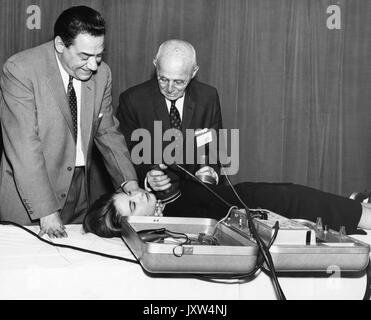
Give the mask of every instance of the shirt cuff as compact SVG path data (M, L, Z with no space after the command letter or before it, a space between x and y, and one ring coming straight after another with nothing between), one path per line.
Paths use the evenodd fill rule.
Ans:
M216 181L216 185L218 185L219 181L219 176L217 172L215 170L214 172L214 176Z
M153 191L149 185L148 186L147 176L144 181L144 187L146 191L151 192Z

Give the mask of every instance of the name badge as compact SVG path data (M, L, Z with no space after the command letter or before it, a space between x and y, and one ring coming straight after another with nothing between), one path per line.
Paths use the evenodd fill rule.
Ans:
M206 128L202 129L199 129L195 132L197 148L207 144L208 143L212 142L212 134L210 130Z

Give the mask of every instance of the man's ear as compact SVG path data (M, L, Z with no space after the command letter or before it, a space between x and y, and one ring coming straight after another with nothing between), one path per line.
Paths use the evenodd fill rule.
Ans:
M59 54L63 53L64 48L65 50L65 45L63 41L60 36L56 36L54 40L54 43L55 49Z
M192 78L191 76L192 80L196 75L199 69L199 66L195 66L192 72Z

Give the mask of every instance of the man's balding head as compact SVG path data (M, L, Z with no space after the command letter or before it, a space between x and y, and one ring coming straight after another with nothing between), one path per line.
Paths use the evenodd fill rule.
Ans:
M198 69L195 49L190 43L180 40L174 39L163 42L160 46L153 62L156 68L158 81L161 93L169 100L175 100L183 96L186 88L190 81L197 73Z
M197 68L196 52L193 46L189 43L185 41L181 40L174 39L172 40L168 40L161 44L154 60L154 63L156 67L162 63L166 63L169 61L180 61L188 66L193 69Z

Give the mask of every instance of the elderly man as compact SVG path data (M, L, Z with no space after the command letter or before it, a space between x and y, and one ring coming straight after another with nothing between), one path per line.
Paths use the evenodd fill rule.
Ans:
M118 122L113 113L111 103L111 70L102 60L105 34L105 22L98 12L88 7L79 6L67 9L58 18L54 27L54 40L14 55L4 65L1 80L2 97L1 102L1 120L4 148L1 165L0 188L0 220L14 222L25 225L36 223L40 224L40 235L46 233L51 237L67 237L64 224L81 222L88 206L87 178L91 161L91 152L94 141L103 155L106 166L116 187L123 187L127 192L138 190L137 177L122 134L118 132Z
M218 94L215 88L194 79L199 69L197 63L195 49L190 43L174 39L162 43L153 62L156 69L157 79L153 79L128 89L120 95L117 116L120 122L120 129L124 134L130 151L138 142L132 138L132 133L137 129L146 129L151 134L152 140L151 149L152 153L151 164L145 163L135 164L139 180L154 191L159 192L170 190L177 180L177 176L181 173L170 170L163 171L168 167L161 164L153 170L153 164L159 164L153 155L159 145L155 138L155 125L161 124L161 135L169 129L174 128L180 130L183 137L186 137L186 129L214 129L218 131L222 126L222 119ZM206 176L213 177L214 181L218 181L218 165L208 165L201 167L196 163L198 159L192 158L188 161L185 153L182 161L189 171L201 177ZM163 143L162 151L169 144ZM185 152L191 151L188 147Z

